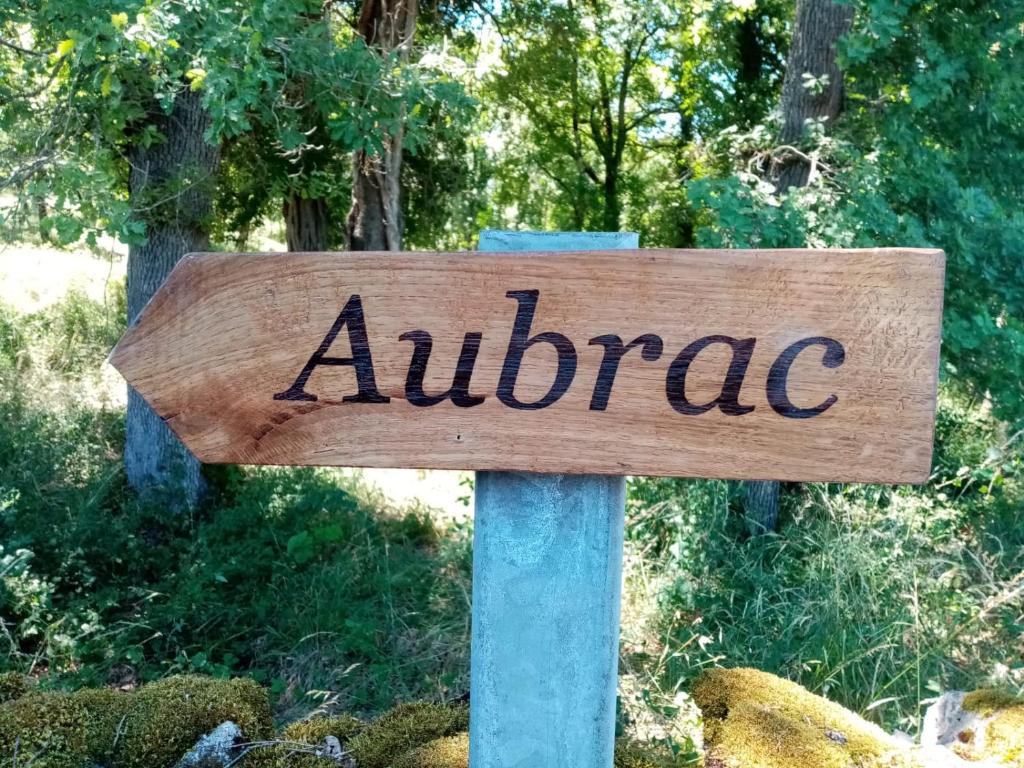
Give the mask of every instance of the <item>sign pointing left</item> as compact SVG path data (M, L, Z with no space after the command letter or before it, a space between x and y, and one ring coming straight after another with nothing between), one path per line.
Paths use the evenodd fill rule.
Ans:
M183 259L111 355L112 362L193 452L204 462L526 470L538 472L681 475L711 477L908 482L925 480L930 468L944 260L939 250L874 249L859 251L717 251L637 250L517 253L194 254Z

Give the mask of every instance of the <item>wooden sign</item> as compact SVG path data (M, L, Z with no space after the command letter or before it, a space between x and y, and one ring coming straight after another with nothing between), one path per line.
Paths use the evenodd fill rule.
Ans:
M873 250L646 250L566 253L392 253L194 254L183 259L111 355L112 363L203 462L219 463L526 470L537 472L671 475L755 479L922 482L930 472L945 256L936 250L877 249Z

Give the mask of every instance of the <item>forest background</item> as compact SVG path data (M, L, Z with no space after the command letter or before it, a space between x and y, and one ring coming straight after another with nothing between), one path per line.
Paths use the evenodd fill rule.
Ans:
M935 246L948 254L935 472L921 488L630 479L626 596L620 682L622 728L655 728L684 755L692 751L687 685L707 665L751 665L798 681L885 725L914 733L926 703L940 691L988 685L1024 691L1024 478L1024 168L1024 8L1019 3L894 0L586 0L503 2L150 0L130 2L0 0L0 220L5 303L0 314L0 668L31 673L50 687L129 686L181 671L250 676L268 686L283 720L320 708L376 713L399 699L459 697L467 688L471 518L416 503L399 507L349 474L330 471L201 468L103 364L107 352L180 256L192 250L471 249L481 228L638 231L643 247ZM22 264L38 264L32 278L67 287L73 274L105 260L103 289L24 297Z

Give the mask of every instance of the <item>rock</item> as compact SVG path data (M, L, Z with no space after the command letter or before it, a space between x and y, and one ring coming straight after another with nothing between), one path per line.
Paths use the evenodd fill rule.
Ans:
M973 731L978 727L979 717L974 713L963 710L964 692L954 691L943 694L927 709L923 722L920 741L922 745L927 747L940 746L947 747L958 741L958 735L968 730Z
M714 669L701 676L693 691L693 698L704 714L705 768L922 768L927 765L919 754L879 728L833 702L812 694L797 684L754 669Z
M227 764L236 756L237 752L233 747L243 739L242 729L235 723L229 720L222 723L210 732L202 737L196 744L178 763L176 768L221 768Z
M1024 768L1024 701L994 690L979 690L971 693L951 692L944 694L927 710L921 734L922 745L934 755L943 750L947 756L955 756L964 760L964 766L1011 766L1015 768Z
M345 755L340 742L336 736L330 735L325 738L324 745L324 756L335 759L336 762L341 762Z

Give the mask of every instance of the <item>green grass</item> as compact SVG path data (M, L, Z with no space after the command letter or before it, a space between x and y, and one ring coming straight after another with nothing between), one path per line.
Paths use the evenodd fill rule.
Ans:
M281 714L293 714L327 703L354 711L377 712L400 700L461 694L466 687L470 555L466 527L442 526L424 509L393 509L358 485L328 470L230 469L213 478L217 491L209 505L188 516L138 504L126 489L120 461L123 432L122 408L105 400L98 369L121 327L122 309L113 301L113 311L78 294L36 315L0 314L0 420L8 426L0 434L0 572L4 572L0 603L0 667L49 674L49 684L67 686L152 679L177 671L251 676L271 687Z
M420 508L397 509L332 470L230 468L210 476L215 492L205 507L185 516L138 503L128 491L121 467L123 409L99 366L123 326L123 291L102 304L75 293L31 316L0 309L0 667L39 674L50 687L132 683L182 672L251 676L271 689L280 718L293 719L316 707L367 713L383 711L397 701L450 698L467 690L471 531ZM925 702L941 690L993 684L1019 692L1024 685L1024 545L1021 435L946 384L939 413L934 480L924 487L784 485L782 525L777 533L751 538L744 530L739 489L732 483L637 478L630 482L623 708L629 728L661 739L692 761L697 723L685 690L708 665L747 665L789 677L891 728L914 731Z
M1018 522L1024 498L1020 447L980 409L947 391L941 402L936 478L924 488L822 485L787 486L783 496L784 520L779 532L750 538L743 529L738 488L725 482L641 480L632 485L630 537L658 564L664 651L654 666L662 685L686 687L706 665L752 666L793 679L888 727L915 732L926 701L947 689L970 689L989 683L1020 691L1024 686L1024 623L1024 530Z

